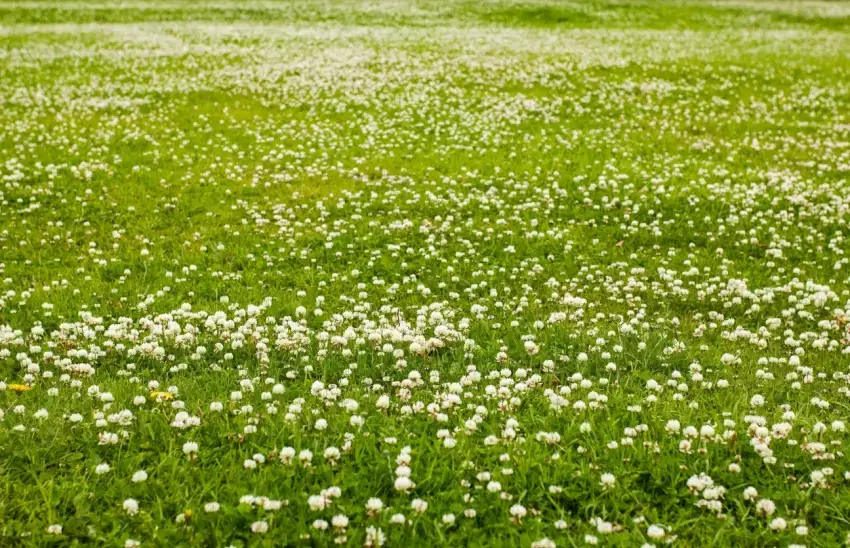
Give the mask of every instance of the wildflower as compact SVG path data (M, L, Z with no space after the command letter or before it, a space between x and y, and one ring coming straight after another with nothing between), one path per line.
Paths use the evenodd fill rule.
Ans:
M758 515L770 516L775 513L776 507L772 500L766 499L762 499L757 502L756 508Z
M656 540L664 538L666 532L663 527L656 525L650 525L647 530L647 536L652 539Z
M774 531L782 531L787 528L787 524L786 520L780 517L777 517L772 520L769 525L770 529Z
M394 486L397 491L404 492L408 492L415 487L415 484L411 481L409 477L401 476L396 478Z
M317 511L322 510L328 506L329 500L325 496L321 495L313 495L308 498L308 505L312 511Z
M417 498L411 501L411 508L415 513L421 514L428 510L427 509L429 504L425 501Z
M527 510L524 506L517 504L510 507L509 511L514 521L518 523L527 515Z
M366 503L366 509L369 514L372 515L380 513L383 508L383 503L380 499L376 498L369 498Z
M369 526L366 530L366 538L364 546L371 547L377 547L382 546L385 542L386 538L382 530L373 526Z
M135 515L139 512L139 507L138 503L135 499L129 498L123 502L123 508L128 515Z

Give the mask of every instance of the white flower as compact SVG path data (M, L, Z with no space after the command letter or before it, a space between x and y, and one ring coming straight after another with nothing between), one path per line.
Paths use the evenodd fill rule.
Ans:
M123 508L127 514L132 515L137 514L139 510L139 506L136 500L132 498L127 498L123 503Z
M787 528L787 524L786 520L780 517L777 517L772 520L769 525L770 529L774 531L782 531Z
M308 505L312 511L318 511L322 510L328 506L329 502L325 496L321 495L313 495L308 498Z
M608 489L613 488L616 482L616 479L614 475L610 473L603 473L600 477L600 482L603 489Z
M269 528L267 521L256 521L251 524L251 531L255 533L262 534L267 532Z
M664 528L658 525L650 525L647 530L647 536L652 539L659 539L663 538L666 534Z
M421 514L428 510L427 509L429 504L425 501L417 498L411 501L411 509L417 513Z
M770 516L774 514L776 509L775 503L769 499L762 499L758 501L756 507L758 515Z
M293 460L296 454L295 448L289 447L284 447L280 452L280 457L281 461L285 464L290 464Z
M397 491L407 492L414 488L415 484L411 481L409 477L405 476L398 476L395 481L394 486Z
M521 519L527 515L527 510L524 506L517 504L510 506L509 512L512 516L517 519Z
M148 479L148 475L146 471L144 470L140 470L136 472L135 472L131 478L132 482L137 483L143 482L147 480Z

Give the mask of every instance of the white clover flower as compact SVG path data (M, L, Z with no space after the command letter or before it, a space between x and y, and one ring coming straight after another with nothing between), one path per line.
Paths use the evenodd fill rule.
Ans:
M774 531L782 531L787 528L787 524L786 520L780 517L777 517L772 520L769 525L770 529Z
M650 525L647 529L647 536L652 539L657 540L664 538L666 534L666 532L664 528L658 525Z
M768 499L760 499L756 505L756 510L759 515L770 516L774 514L776 510L775 503Z
M614 475L609 473L603 473L600 477L600 483L603 489L609 489L613 488L616 482L616 479Z
M138 513L139 507L138 503L135 499L129 498L124 501L122 506L125 512L129 515L134 515Z
M381 499L375 498L369 498L366 503L366 507L367 511L376 513L380 512L383 508L383 503Z
M516 505L511 506L509 510L511 516L516 519L520 520L527 515L527 509L523 506L518 504L514 504Z
M400 476L395 479L394 486L397 491L404 492L408 492L415 487L415 484L411 481L409 477L404 476Z

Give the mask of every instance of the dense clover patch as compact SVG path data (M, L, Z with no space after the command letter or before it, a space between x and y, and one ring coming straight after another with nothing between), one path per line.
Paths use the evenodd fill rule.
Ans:
M0 402L0 545L99 544L123 546L436 545L440 546L699 545L835 546L849 541L850 463L844 449L850 412L850 269L847 238L850 212L850 7L837 2L547 2L262 2L50 2L0 5Z

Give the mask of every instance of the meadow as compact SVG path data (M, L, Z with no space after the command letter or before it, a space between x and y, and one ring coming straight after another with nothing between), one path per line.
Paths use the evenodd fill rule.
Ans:
M850 538L850 314L850 2L777 0L293 0L92 0L0 1L0 546L524 546L840 546Z

